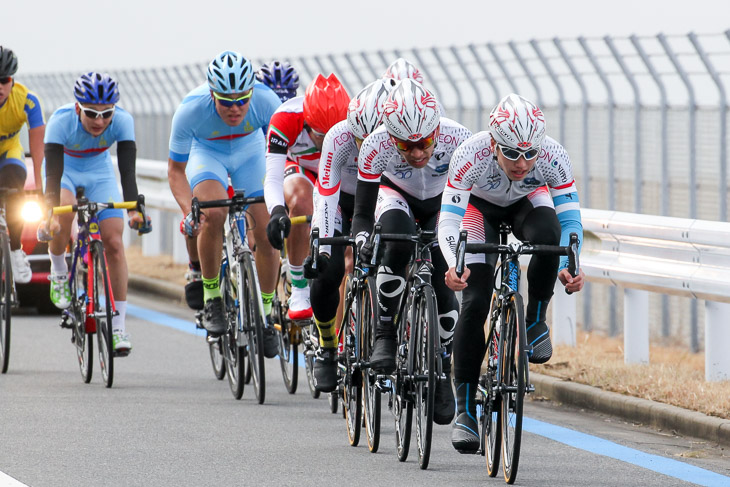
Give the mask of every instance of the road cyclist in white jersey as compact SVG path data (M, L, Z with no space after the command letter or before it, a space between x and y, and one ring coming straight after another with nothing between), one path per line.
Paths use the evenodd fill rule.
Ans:
M318 228L322 238L344 235L349 235L354 206L354 196L357 183L358 156L363 140L381 124L384 103L395 81L378 79L365 87L349 102L346 119L336 124L327 132L322 147L317 183L315 189L312 228ZM313 367L316 389L325 392L332 392L337 384L337 368L336 317L341 299L339 289L346 270L345 246L322 245L316 263L317 270L313 272L311 257L307 256L304 265L306 277L311 277L311 302L314 319L318 328L320 348Z
M414 80L406 79L400 81L392 90L384 106L383 125L367 137L362 144L358 161L358 175L353 222L353 232L360 247L360 256L363 261L370 261L373 250L367 242L375 221L381 223L383 233L416 233L416 221L421 229L435 230L450 159L459 144L471 136L471 132L457 122L440 116L439 104L431 92ZM396 363L396 330L394 324L396 309L405 286L405 272L413 248L408 244L400 242L386 242L383 260L378 269L376 278L381 321L376 327L374 348L370 360L370 367L379 373L392 374ZM440 252L433 252L434 267L433 282L437 300L441 346L446 351L442 359L443 371L449 378L451 369L451 345L458 314L458 304L454 293L443 282L447 267ZM454 399L450 379L437 381L434 420L437 424L449 424L454 416Z
M475 400L480 369L485 351L484 324L489 311L496 255L467 254L465 271L460 278L456 273L456 246L461 228L467 230L469 243L499 243L500 223L509 223L516 238L533 244L568 245L570 232L576 232L582 242L582 228L577 191L568 154L558 142L546 135L544 115L536 105L515 93L502 99L490 114L488 131L479 132L468 139L456 150L450 162L447 185L442 197L438 236L441 250L448 264L445 283L455 291L462 291L462 307L454 339L454 378L458 414L452 430L452 444L459 451L477 451L479 443ZM531 258L527 273L528 287L528 301L525 319L528 345L532 347L531 363L543 363L551 359L552 349L546 318L547 307L552 295L557 277L569 292L580 291L585 280L582 271L575 278L568 273L568 256L536 255Z

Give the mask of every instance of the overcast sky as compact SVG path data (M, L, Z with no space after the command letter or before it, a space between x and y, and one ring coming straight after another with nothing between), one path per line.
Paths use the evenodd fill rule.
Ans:
M0 44L14 50L20 58L22 72L79 71L174 65L208 61L221 50L234 49L253 59L384 49L460 45L478 43L579 36L681 34L721 33L730 28L730 0L615 0L598 2L589 0L454 0L434 1L376 0L336 1L332 0L276 1L226 0L195 2L188 0L151 0L89 1L28 0L3 3L2 10L3 24Z

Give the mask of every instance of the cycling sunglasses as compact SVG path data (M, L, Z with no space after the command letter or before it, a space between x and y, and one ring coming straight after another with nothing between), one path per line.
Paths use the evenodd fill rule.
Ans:
M90 108L85 107L79 104L80 110L88 117L94 119L101 118L106 119L111 118L115 110L114 106L108 109L100 111Z
M0 84L7 84L11 82L13 78L11 76L7 76L5 77L1 77L0 80Z
M540 151L540 147L529 149L525 151L521 151L503 146L504 145L497 144L500 150L504 157L511 161L517 161L520 157L524 157L526 160L530 160L535 159L539 155Z
M233 105L242 106L246 105L249 102L252 95L252 89L242 96L237 98L230 98L222 96L215 92L213 92L214 98L218 101L221 106L228 108L232 107Z
M416 148L421 150L425 150L431 147L435 143L436 137L436 130L429 135L417 141L405 141L392 136L391 138L395 145L398 150L404 152L408 152Z

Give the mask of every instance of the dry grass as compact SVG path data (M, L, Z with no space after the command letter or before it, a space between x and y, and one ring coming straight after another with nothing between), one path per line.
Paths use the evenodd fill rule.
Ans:
M556 347L551 362L543 365L531 365L531 370L548 375L601 388L606 390L665 403L723 418L730 419L730 381L719 383L707 383L704 378L704 354L693 354L682 348L651 346L650 351L650 365L623 364L623 338L610 338L592 333L578 332L578 346L574 348L563 346ZM183 278L188 266L174 263L169 256L143 257L138 247L127 248L127 258L130 273L145 275L182 285L187 281Z
M559 346L555 348L551 361L543 365L532 365L531 370L559 378L598 387L606 390L665 403L723 418L730 419L730 381L718 382L706 382L704 375L704 353L693 354L682 348L650 346L650 364L641 365L624 363L622 337L610 338L591 333L579 332L577 347Z

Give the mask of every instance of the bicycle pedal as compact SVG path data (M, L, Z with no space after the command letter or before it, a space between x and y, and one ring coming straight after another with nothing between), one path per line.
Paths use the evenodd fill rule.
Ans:
M220 337L215 337L208 335L206 338L207 343L212 344L218 342L218 339L219 341Z
M63 328L71 329L73 328L73 324L70 316L66 314L64 314L59 324L60 327Z

